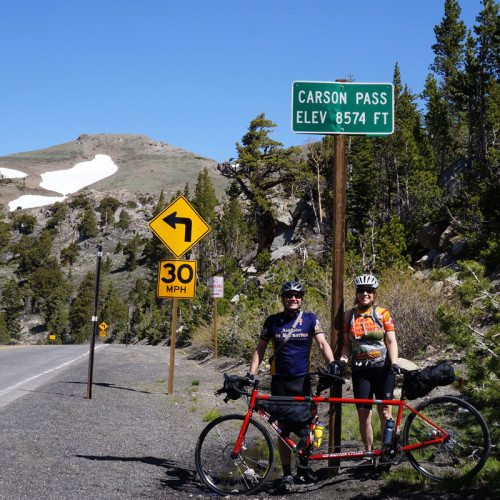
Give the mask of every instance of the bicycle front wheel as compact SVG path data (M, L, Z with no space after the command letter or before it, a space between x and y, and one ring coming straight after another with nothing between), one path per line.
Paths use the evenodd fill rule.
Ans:
M202 432L196 445L195 458L197 471L206 486L215 492L222 495L235 494L251 494L259 491L268 479L273 469L274 457L274 446L268 431L258 422L251 418L249 421L241 451L236 455L232 454L245 417L243 415L231 414L219 418L211 422Z
M472 476L478 473L486 462L490 449L490 435L486 423L478 411L470 404L458 398L451 396L442 396L425 401L416 408L418 412L445 432L448 436L443 442L406 452L407 457L414 468L425 476L437 481L441 481L449 479L454 480ZM441 431L427 422L413 411L408 417L403 431L403 445L406 446L435 439L442 435Z

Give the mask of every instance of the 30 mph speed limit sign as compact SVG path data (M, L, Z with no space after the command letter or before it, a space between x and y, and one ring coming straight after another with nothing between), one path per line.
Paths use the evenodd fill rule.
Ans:
M159 273L157 289L157 298L181 298L190 299L195 298L196 290L196 271L197 265L196 261L186 260L161 260L159 266Z

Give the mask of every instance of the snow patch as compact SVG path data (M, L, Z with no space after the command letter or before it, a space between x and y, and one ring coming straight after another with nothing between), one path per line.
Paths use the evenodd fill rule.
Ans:
M41 175L42 179L40 187L63 194L63 196L59 197L35 195L25 195L9 203L9 210L12 211L21 208L33 208L52 204L63 201L68 194L74 193L87 186L112 175L118 171L118 167L114 163L109 155L97 154L93 160L79 163L70 169L48 172ZM23 175L17 175L17 177L23 177L27 175L21 172L10 169L0 168L0 174L4 176L3 171L5 171L13 177L12 173L16 172Z
M20 178L25 177L28 175L27 174L17 170L1 167L0 168L0 177L7 178Z
M86 186L96 182L116 173L118 168L108 155L98 154L93 160L86 162L79 163L72 168L67 170L53 171L41 175L42 179L40 186L45 189L58 192L64 195L74 193Z

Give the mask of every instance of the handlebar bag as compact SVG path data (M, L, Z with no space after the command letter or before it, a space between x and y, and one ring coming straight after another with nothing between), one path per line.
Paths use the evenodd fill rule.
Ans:
M240 391L244 391L244 385L246 381L245 379L236 375L228 375L226 372L224 375L224 383L222 388L215 392L216 396L226 392L226 396L225 400L235 400L239 399L242 395Z
M404 379L402 388L405 398L409 400L417 399L425 396L435 388L438 386L445 386L454 382L456 378L453 366L447 363L443 363L438 365L429 366L422 370L415 370L408 372L404 375Z

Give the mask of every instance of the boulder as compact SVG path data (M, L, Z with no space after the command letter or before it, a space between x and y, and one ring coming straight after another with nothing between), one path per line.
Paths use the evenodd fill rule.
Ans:
M433 262L434 257L439 253L436 249L432 249L427 253L419 260L417 261L416 266L421 269L423 269L431 267Z
M452 226L448 226L440 235L437 248L441 251L449 251L452 244L451 241L453 239L454 235L454 230Z
M293 247L286 245L288 246L283 246L278 248L271 253L270 258L271 262L282 259L289 256L294 255L295 251Z
M419 242L424 248L429 250L438 248L439 243L442 232L442 229L435 225L431 222L428 222L421 228L417 235L417 238Z
M452 244L451 252L454 257L460 257L464 255L465 255L465 245L463 241L459 240Z

